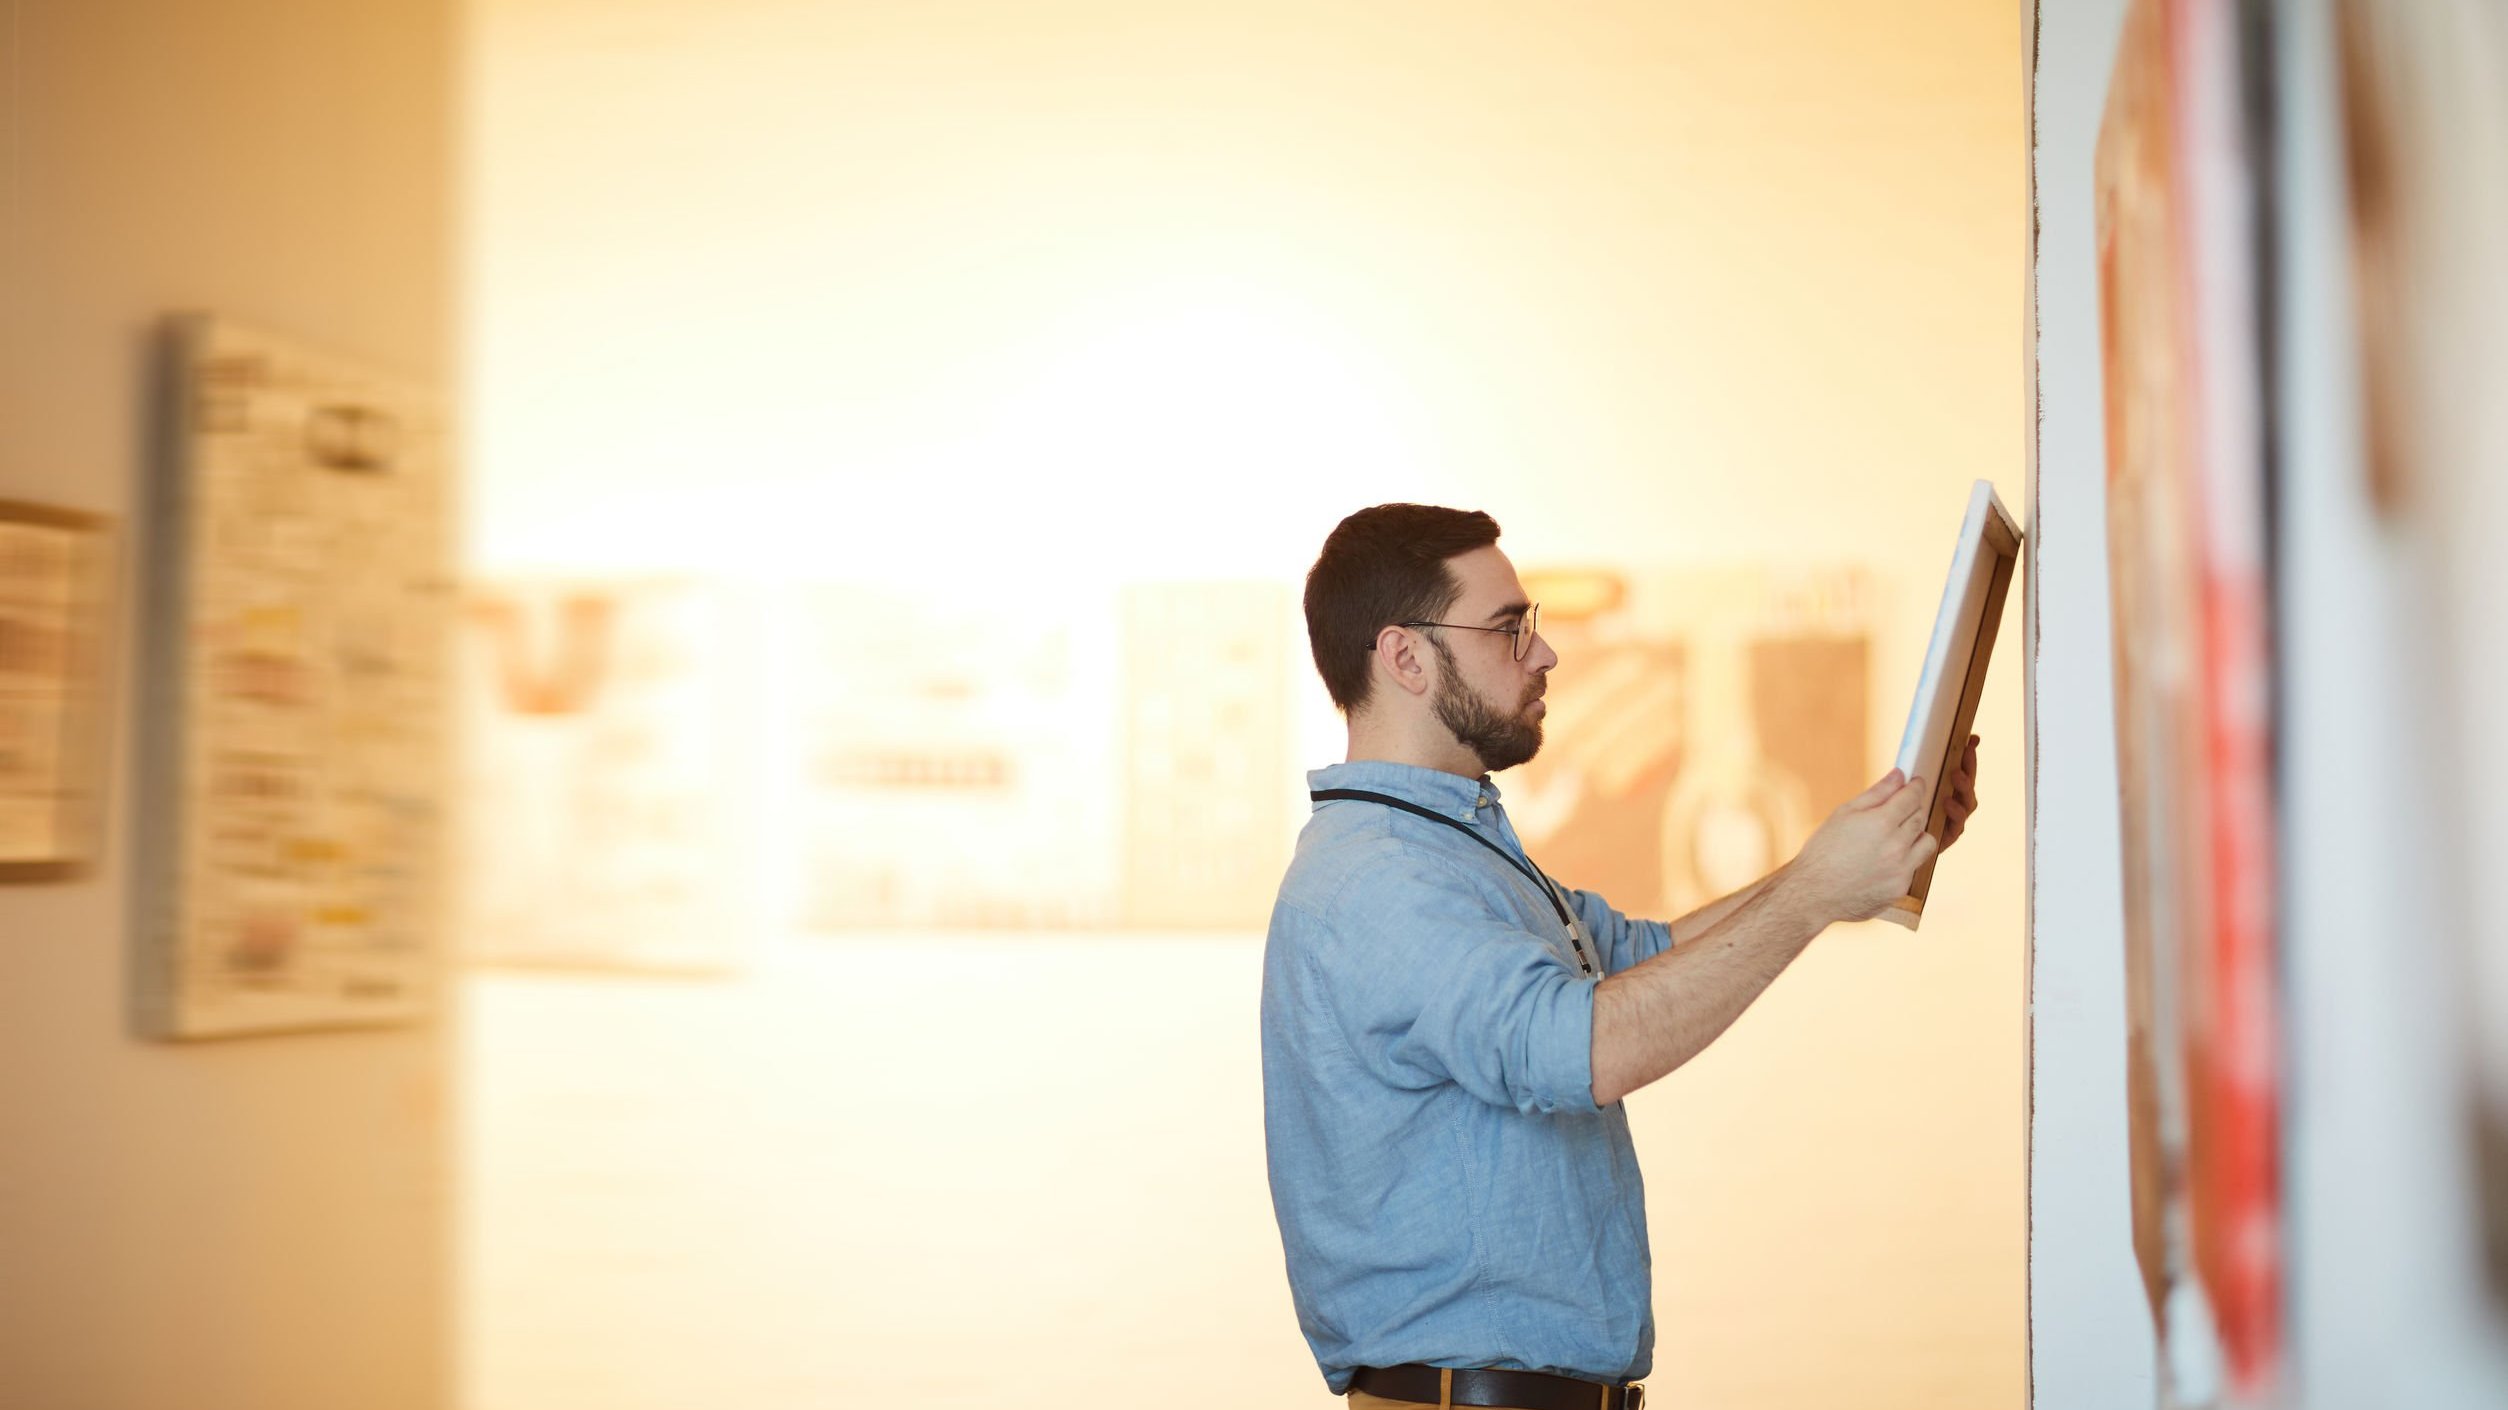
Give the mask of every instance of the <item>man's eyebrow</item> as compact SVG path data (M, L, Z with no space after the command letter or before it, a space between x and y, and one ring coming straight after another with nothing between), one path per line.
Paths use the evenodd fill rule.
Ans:
M1497 609L1488 615L1484 620L1493 624L1509 616L1520 617L1528 612L1531 606L1530 602L1519 600Z

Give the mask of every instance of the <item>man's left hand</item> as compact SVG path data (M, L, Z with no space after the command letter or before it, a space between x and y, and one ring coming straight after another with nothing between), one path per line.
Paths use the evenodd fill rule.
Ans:
M1967 820L1977 808L1975 784L1978 761L1977 754L1978 736L1971 735L1964 750L1957 771L1953 774L1946 804L1946 818L1940 846L1945 851L1963 834Z

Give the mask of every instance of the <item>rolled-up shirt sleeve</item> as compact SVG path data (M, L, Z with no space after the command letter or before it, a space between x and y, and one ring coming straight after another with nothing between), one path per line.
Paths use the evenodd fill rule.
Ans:
M1605 974L1617 974L1672 947L1671 929L1665 922L1628 917L1610 906L1598 893L1581 890L1568 891L1571 906L1594 939Z
M1329 940L1314 950L1319 976L1357 1057L1393 1086L1419 1088L1450 1080L1483 1101L1528 1112L1592 1113L1591 1047L1595 980L1577 974L1542 936L1531 933L1489 904L1476 883L1442 860L1407 846L1394 846L1362 868L1361 884L1343 886L1327 914Z

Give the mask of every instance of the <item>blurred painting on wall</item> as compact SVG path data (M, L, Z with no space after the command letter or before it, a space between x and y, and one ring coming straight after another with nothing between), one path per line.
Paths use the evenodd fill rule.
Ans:
M795 673L799 923L802 931L1261 929L1286 860L1292 831L1287 706L1291 678L1289 590L1279 583L1159 583L1057 588L1020 603L951 598L877 586L821 585L802 589L778 651Z
M805 933L875 930L1059 930L1110 928L1121 921L1121 867L1115 815L1119 735L1118 618L1112 595L1067 590L1014 601L951 598L892 586L822 584L799 588L778 650L795 674L796 733L790 762L797 784L799 926Z
M462 616L464 935L467 958L486 963L664 972L717 972L735 964L746 933L746 856L734 830L756 791L740 768L736 711L743 693L733 613L720 590L680 580L496 583L471 587Z
M1571 886L1597 891L1626 913L1671 918L1753 882L1794 853L1831 809L1869 785L1871 635L1876 596L1869 574L1843 567L1819 571L1551 569L1526 573L1527 592L1543 604L1543 634L1562 659L1551 677L1545 748L1502 780L1511 817L1545 868Z
M220 318L180 319L172 330L174 463L153 493L141 875L145 880L139 1010L146 1032L180 1038L405 1021L425 1015L441 892L450 589L446 568L443 430L430 395L377 371Z
M2160 1347L2163 1405L2265 1404L2280 1380L2282 1279L2270 634L2262 324L2258 311L2254 108L2239 6L2224 0L2135 0L2128 13L2097 152L2096 185L2107 410L2109 544L2127 946L2129 1131L2135 1246Z
M2343 0L2336 8L2371 499L2415 548L2410 558L2432 574L2428 700L2444 774L2450 929L2462 937L2471 1144L2494 1304L2508 1314L2508 900L2487 873L2508 850L2508 738L2495 724L2508 682L2508 564L2508 401L2497 390L2508 381L2508 14L2481 0Z
M1289 755L1287 714L1292 674L1292 597L1285 585L1259 582L1135 584L1122 590L1124 701L1124 917L1133 928L1260 930L1266 923L1291 849L1295 776Z
M105 716L102 681L106 597L109 590L109 542L102 517L48 506L0 501L0 882L55 880L79 875L94 858L102 806L97 725Z

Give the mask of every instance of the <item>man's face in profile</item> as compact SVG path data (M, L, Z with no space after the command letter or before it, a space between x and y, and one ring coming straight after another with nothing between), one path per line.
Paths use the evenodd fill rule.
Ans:
M1514 660L1514 639L1502 631L1430 631L1425 632L1442 670L1429 702L1438 720L1493 773L1525 763L1541 748L1548 671L1557 664L1557 655L1537 634L1523 661ZM1447 562L1462 591L1441 620L1467 627L1506 628L1521 622L1530 605L1510 561L1494 545L1455 557Z

